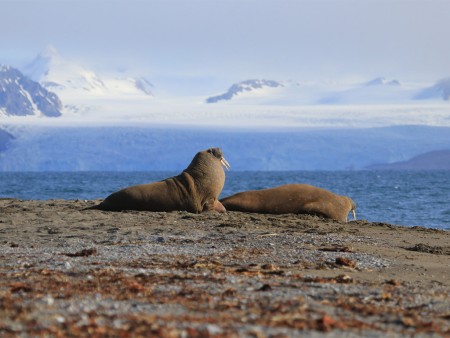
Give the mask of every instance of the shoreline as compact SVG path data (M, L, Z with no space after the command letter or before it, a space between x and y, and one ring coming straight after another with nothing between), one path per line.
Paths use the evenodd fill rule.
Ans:
M235 212L195 214L184 212L156 213L132 211L124 212L107 212L83 209L98 202L73 200L24 201L12 199L0 199L0 334L5 336L28 335L117 335L122 334L172 336L300 336L304 334L330 334L337 337L367 335L380 336L398 336L420 334L439 337L450 334L450 282L448 275L450 268L450 231L429 228L400 226L361 220L344 223L306 215L264 215Z

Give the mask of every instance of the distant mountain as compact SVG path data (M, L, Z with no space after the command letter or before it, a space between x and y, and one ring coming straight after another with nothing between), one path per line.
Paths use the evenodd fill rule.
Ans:
M388 80L383 77L377 77L367 82L355 85L341 91L334 91L323 97L319 100L319 103L326 104L368 104L401 103L409 102L417 89L402 85L398 80Z
M357 83L313 82L276 81L264 80L247 80L232 85L225 93L207 98L206 103L214 103L232 101L237 103L263 105L346 105L356 104L360 105L371 104L411 104L416 99L450 100L450 78L439 81L436 85L425 89L416 83L402 83L396 79L387 79L383 77L377 77L366 82Z
M153 86L153 84L143 77L135 79L134 78L134 83L137 89L141 90L144 93L150 96L153 96L152 90Z
M216 103L220 101L228 101L238 96L241 96L246 93L256 93L260 94L264 90L280 87L283 87L283 84L279 82L271 80L257 79L243 81L235 84L234 84L229 88L227 92L219 95L210 97L206 99L206 103Z
M0 115L17 116L26 116L30 115L39 116L56 117L61 116L62 104L57 95L44 88L38 83L23 75L19 70L12 67L0 65Z
M450 150L440 150L438 151L433 151L422 154L414 157L409 160L405 161L397 162L386 164L371 165L366 169L379 170L450 170Z
M153 97L152 89L152 85L149 81L142 77L135 78L131 76L117 75L112 76L108 75L100 75L82 66L64 59L53 46L48 46L28 65L24 69L24 73L34 80L42 84L43 86L56 92L66 101L79 96L96 98L101 97L136 96Z
M441 98L444 100L449 101L450 97L450 78L446 78L440 80L434 85L419 92L414 98L418 100L422 100L431 99Z
M378 77L376 78L371 80L365 83L366 86L399 86L401 85L399 81L397 80L387 80L386 78L382 77Z
M339 104L363 104L408 103L417 92L417 88L410 85L403 86L397 79L389 80L383 77L378 77L366 82L355 84L350 84L330 82L306 82L258 80L247 80L232 85L225 93L215 96L207 97L206 103L214 103L230 101L255 104L294 105Z

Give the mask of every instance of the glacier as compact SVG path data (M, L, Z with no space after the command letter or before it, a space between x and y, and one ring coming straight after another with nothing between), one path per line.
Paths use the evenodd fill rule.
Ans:
M249 129L202 127L148 126L144 127L128 126L100 126L86 127L19 125L5 125L0 128L15 138L0 153L0 171L180 171L188 165L196 152L211 147L221 147L234 171L258 170L359 170L378 163L387 163L406 160L414 156L430 151L442 149L450 149L450 127L416 126L398 126L367 128L291 128Z

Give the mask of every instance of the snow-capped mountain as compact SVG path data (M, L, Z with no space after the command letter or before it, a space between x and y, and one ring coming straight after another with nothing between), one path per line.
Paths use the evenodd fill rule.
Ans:
M0 66L0 115L13 116L26 116L30 115L37 116L57 117L61 115L62 104L57 95L45 89L38 83L25 76L17 69L7 66Z
M421 98L438 100L450 98L450 79L442 80L432 87L426 89L422 86L415 83L402 83L395 79L387 79L383 77L378 77L369 81L357 83L317 82L272 81L268 80L249 80L240 82L233 85L224 93L220 95L208 97L206 103L232 102L238 104L294 106L295 105L346 105L401 104L414 104L414 99Z
M323 104L392 104L407 103L411 101L418 89L415 85L403 84L396 80L389 80L383 77L377 77L367 82L352 85L345 89L335 91L325 95L319 99L318 103Z
M127 96L136 97L153 97L152 90L152 85L149 81L142 77L135 78L131 76L107 75L100 75L78 64L65 60L54 47L48 46L28 65L24 69L24 73L34 80L40 83L45 87L54 91L61 97L64 102L72 103L73 97L98 98L111 98Z
M439 80L436 84L419 92L415 97L415 99L420 100L424 100L440 98L446 101L449 101L450 97L450 77L443 79Z
M371 80L365 83L366 86L399 86L401 85L399 81L397 80L388 80L384 77L378 77L376 78Z
M281 83L276 81L271 80L257 79L253 79L244 81L234 84L229 88L227 92L219 95L210 97L206 99L206 103L215 103L222 100L227 101L237 97L241 97L250 96L247 94L256 95L263 95L270 94L272 89L285 86Z
M153 84L149 82L146 78L142 77L140 78L134 79L134 83L136 88L140 90L144 93L150 96L153 96L152 90L153 88Z

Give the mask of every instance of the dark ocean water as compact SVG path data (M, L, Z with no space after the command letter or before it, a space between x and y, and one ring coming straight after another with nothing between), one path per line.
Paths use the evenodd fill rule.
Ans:
M288 183L306 183L327 189L339 194L347 195L353 198L357 204L357 218L376 222L383 222L411 226L423 226L450 230L450 171L328 171L320 172L316 171L238 172L229 171L221 198L245 190L266 188ZM12 197L22 199L93 199L102 198L126 186L156 181L178 174L174 172L34 172L30 173L16 172L1 172L0 177L0 197Z

